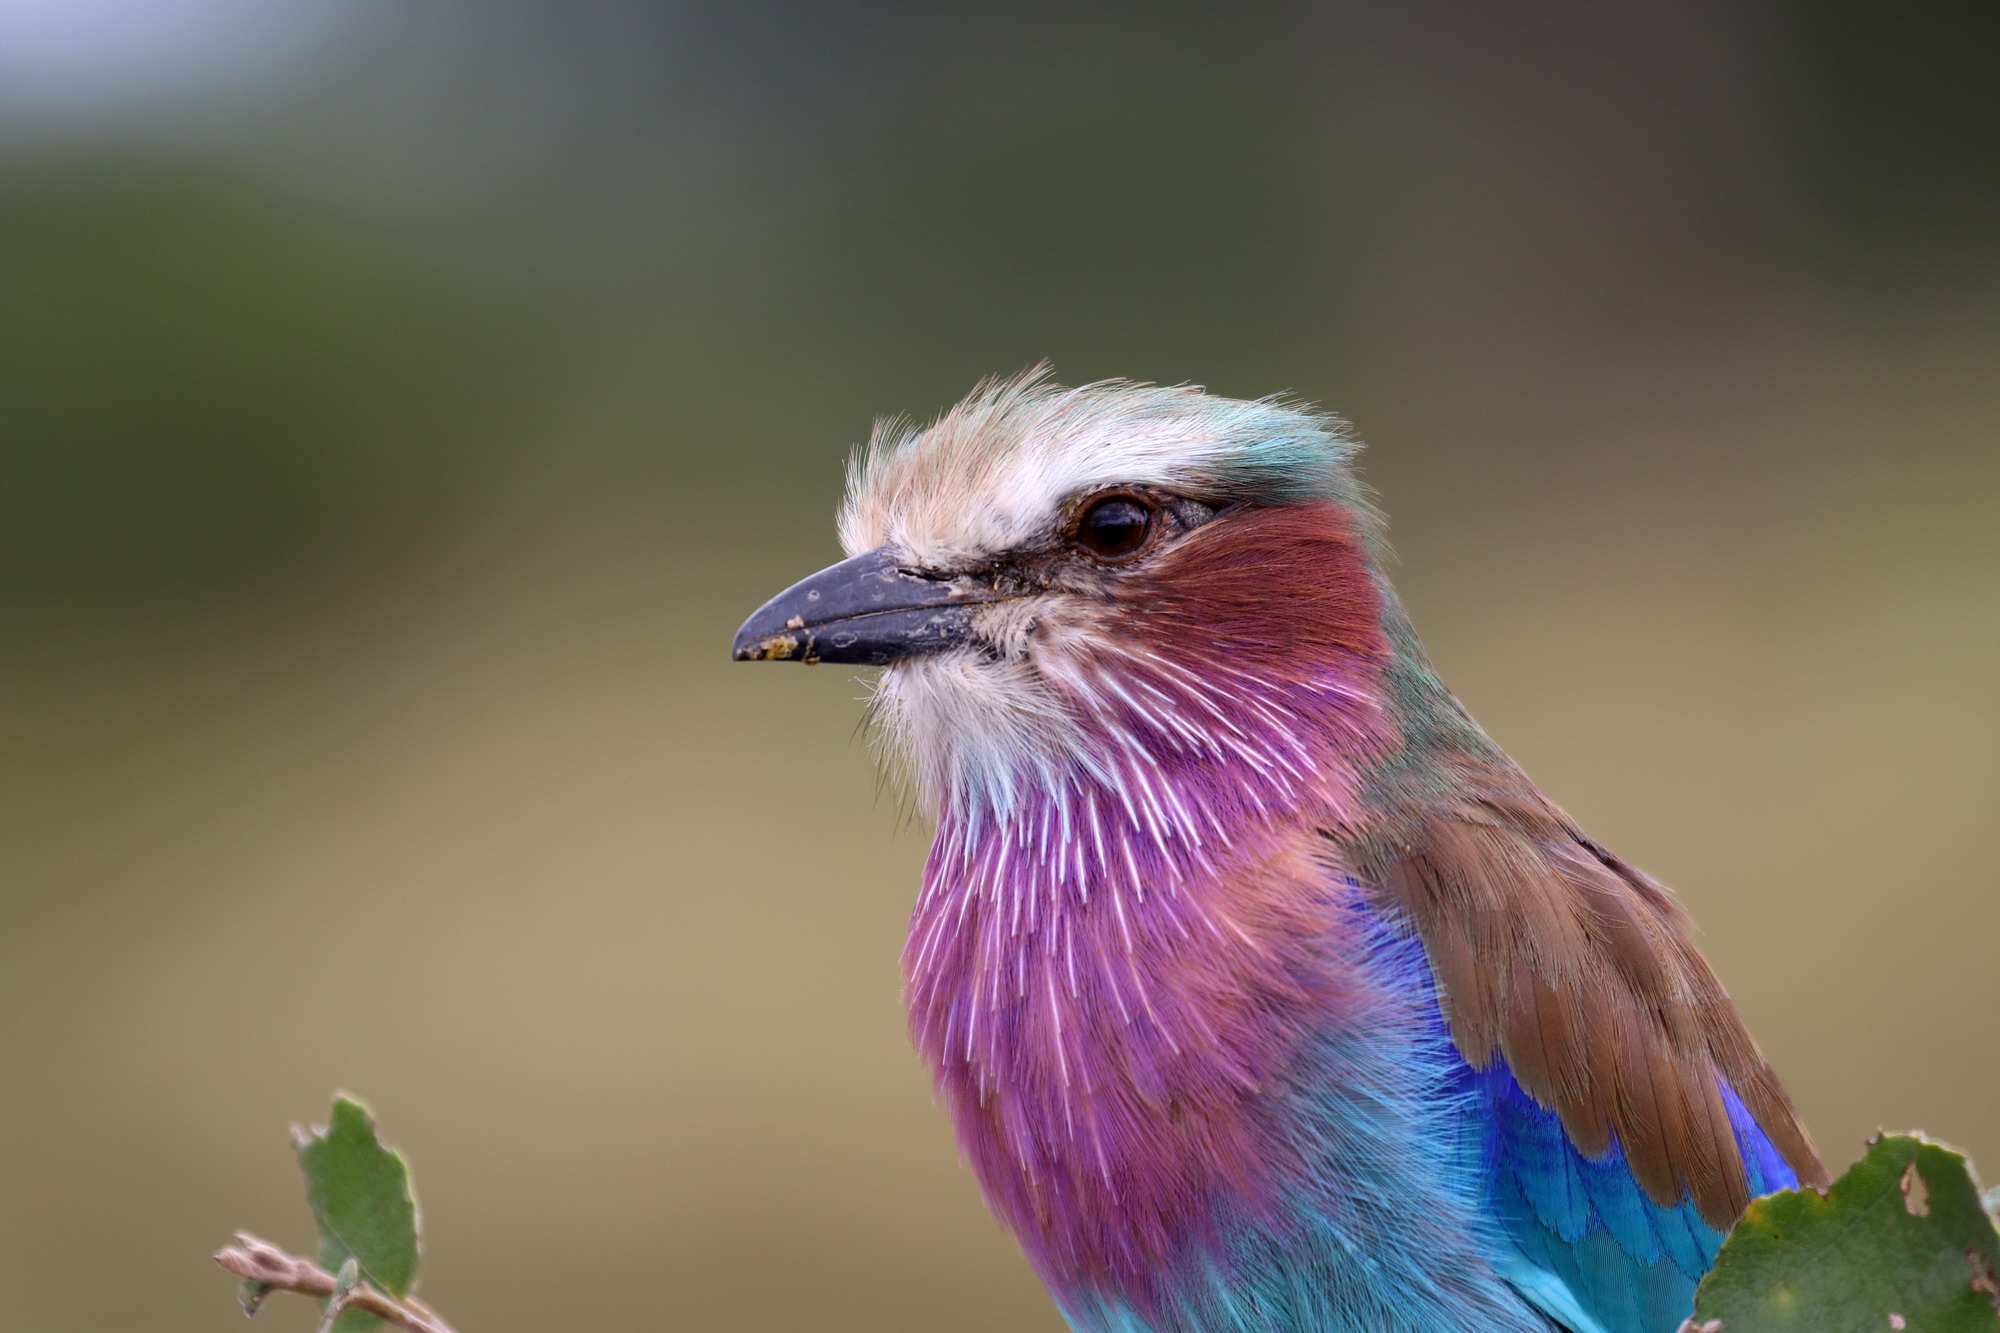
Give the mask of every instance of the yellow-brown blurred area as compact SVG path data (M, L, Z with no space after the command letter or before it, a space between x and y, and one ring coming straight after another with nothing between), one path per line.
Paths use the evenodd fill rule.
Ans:
M1927 1128L2000 1167L1994 841L2000 777L2000 113L1993 10L1843 6L1376 3L1235 7L301 2L292 27L244 0L0 2L0 678L0 1327L179 1332L234 1327L230 1282L206 1258L239 1225L301 1248L312 1238L284 1131L352 1088L413 1158L429 1234L425 1293L463 1329L1056 1330L1060 1321L979 1203L902 1033L896 955L927 833L876 780L851 672L732 665L729 636L752 605L829 557L843 454L878 411L935 412L984 375L1049 358L1067 381L1118 375L1320 400L1356 422L1403 555L1400 583L1447 678L1500 741L1597 837L1671 884L1832 1160L1849 1161L1875 1126ZM277 1297L263 1321L308 1330L308 1304Z

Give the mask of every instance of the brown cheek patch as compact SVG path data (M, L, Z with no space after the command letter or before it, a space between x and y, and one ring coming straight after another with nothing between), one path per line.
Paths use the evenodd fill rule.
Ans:
M1381 596L1361 541L1349 519L1331 502L1320 501L1277 508L1251 510L1217 519L1193 531L1146 568L1125 580L1116 595L1136 614L1140 635L1174 646L1177 656L1204 649L1234 663L1275 668L1305 659L1323 663L1330 656L1379 666L1389 651L1380 627Z

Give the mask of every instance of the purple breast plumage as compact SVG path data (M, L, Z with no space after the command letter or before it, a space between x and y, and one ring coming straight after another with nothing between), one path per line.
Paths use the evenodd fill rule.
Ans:
M1354 539L1328 506L1278 513L1226 543L1190 541L1163 577L1174 592L1135 588L1147 630L1116 642L1074 641L1048 673L1080 716L1072 753L1023 782L1006 809L971 803L943 811L905 955L913 1033L933 1065L985 1190L1053 1279L1138 1285L1172 1253L1216 1189L1263 1190L1272 1170L1261 1095L1281 1075L1302 1035L1357 1003L1358 971L1336 959L1334 875L1313 829L1346 820L1353 802L1351 755L1389 746L1373 680L1383 650L1366 585L1331 590L1310 584L1286 603L1289 625L1227 617L1229 584L1252 570L1261 586L1281 560L1315 573ZM1196 650L1180 621L1207 610Z

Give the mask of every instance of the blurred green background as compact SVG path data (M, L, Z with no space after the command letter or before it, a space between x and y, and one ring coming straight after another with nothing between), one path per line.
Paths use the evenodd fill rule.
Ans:
M425 1293L463 1329L1057 1330L1057 1317L979 1203L902 1033L896 955L926 836L877 785L851 672L732 666L726 645L743 613L829 557L842 457L877 412L940 410L982 375L1050 358L1064 379L1193 380L1237 396L1296 390L1357 422L1404 557L1399 580L1447 677L1487 726L1594 835L1671 883L1832 1160L1849 1161L1874 1126L1922 1127L1967 1146L1999 1177L1994 810L2000 787L2000 8L1739 4L1389 3L940 7L587 0L0 0L0 1289L0 1328L189 1331L235 1327L230 1283L206 1257L238 1225L299 1247L311 1236L284 1130L353 1088L413 1158L429 1227ZM305 1302L272 1302L274 1330L310 1329Z

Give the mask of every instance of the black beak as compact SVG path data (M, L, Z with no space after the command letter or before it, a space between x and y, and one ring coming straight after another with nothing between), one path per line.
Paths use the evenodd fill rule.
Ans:
M970 606L998 599L999 594L976 584L925 576L898 565L894 553L885 546L843 561L797 583L754 612L736 634L733 652L735 660L785 660L882 665L920 654L940 651L968 641Z

